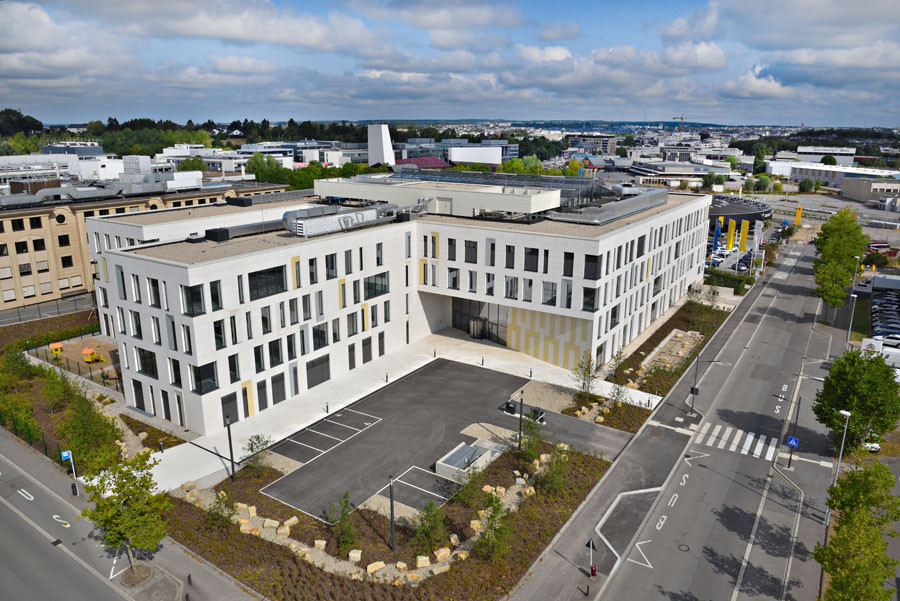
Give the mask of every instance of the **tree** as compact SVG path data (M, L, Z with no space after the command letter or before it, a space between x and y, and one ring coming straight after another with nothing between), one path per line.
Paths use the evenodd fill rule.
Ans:
M207 526L214 528L224 528L228 526L236 512L233 500L226 491L222 490L216 494L212 504L207 508L204 520Z
M816 393L813 410L819 421L833 430L836 437L840 437L844 427L845 417L839 414L840 410L851 411L847 432L847 444L852 448L862 443L873 433L879 436L896 428L900 415L900 399L893 369L880 354L870 353L851 348L832 363L829 375L825 378L822 388Z
M563 172L565 176L573 177L577 176L579 171L582 167L582 164L578 160L573 158L569 162Z
M0 156L11 156L17 154L16 150L7 142L0 142Z
M771 185L770 177L764 174L758 175L754 188L758 192L768 192Z
M732 171L733 170L740 164L740 159L739 159L735 156L734 156L728 155L730 156L726 156L725 160L730 163Z
M272 443L272 439L262 434L251 435L244 447L246 455L242 461L247 469L256 472L261 471L269 454L268 448Z
M151 471L156 462L148 453L140 453L132 459L115 465L102 472L85 486L94 507L87 507L82 512L83 516L93 521L101 528L104 544L111 549L125 545L130 565L133 570L133 548L149 551L153 550L166 535L167 524L162 514L173 507L164 492L157 492Z
M621 158L627 158L628 156L628 151L626 147L617 147L616 150L616 156L620 157Z
M483 558L494 560L504 556L509 548L507 540L509 528L503 520L506 513L500 497L495 494L490 494L482 523L483 528L481 536L477 540L474 547L474 552Z
M447 534L443 511L434 501L428 501L418 514L415 525L414 538L416 545L416 552L420 555L428 555L437 548L447 539Z
M702 185L703 189L710 190L716 181L716 174L712 171L705 173L702 181Z
M870 463L858 463L855 469L848 472L834 485L829 488L828 506L834 510L846 513L855 509L863 509L872 513L884 535L895 536L896 532L891 528L891 523L900 520L900 498L890 493L894 484L894 476L889 466L876 460Z
M804 193L809 193L813 191L815 187L815 181L811 178L807 177L800 181L799 186L799 192Z
M592 394L593 385L596 378L596 364L590 350L585 350L582 354L571 374L572 379L575 381L580 391L588 394Z
M873 265L877 267L883 267L887 266L889 262L888 258L880 253L876 252L872 252L867 254L863 260L863 265Z
M814 264L814 273L817 286L817 292L830 306L837 308L843 305L846 295L844 288L850 285L858 256L862 256L870 238L862 233L862 229L850 209L846 207L838 211L823 225L815 241L819 255Z
M689 186L689 184L687 180L681 180L679 184L679 189L682 190L687 190Z
M530 155L522 158L522 163L525 173L538 174L540 170L541 166L540 161L536 155Z
M533 461L539 457L544 437L541 424L537 421L528 416L522 416L522 432L521 449L518 454L525 460L529 462Z
M266 167L266 163L264 158L262 154L256 151L246 163L246 171L249 173L256 174L263 171Z
M208 171L209 167L201 157L197 156L193 157L189 157L180 163L177 168L178 171Z
M836 158L832 155L829 154L824 156L823 157L820 162L821 164L835 166L833 165L837 165L837 163Z
M757 148L753 164L753 173L754 175L762 173L765 173L766 169L765 164L765 156L767 152L767 147L763 144L759 144Z
M29 115L24 115L19 109L6 108L0 111L0 136L12 136L17 133L28 134L41 132L43 125L40 121Z
M121 433L113 421L98 409L93 401L79 394L72 399L61 420L57 430L73 453L76 461L80 463L82 473L89 476L97 474L116 465L119 461L119 451L114 442L121 438Z
M782 194L783 192L783 185L781 181L775 181L773 185L773 189L772 191L776 194Z
M725 175L721 174L717 174L715 177L714 184L722 186L726 183L726 179Z
M340 555L343 556L349 551L356 542L358 538L358 532L351 521L351 516L353 509L349 499L349 491L346 491L342 498L340 506L331 505L327 514L328 520L331 524L331 529L339 548Z
M41 393L47 403L52 416L58 410L64 408L76 395L80 393L68 378L64 375L62 371L54 368L48 368L45 373L44 384Z
M897 561L887 556L887 545L873 515L864 509L853 509L841 516L834 536L825 547L818 542L813 552L813 556L831 578L829 587L824 596L824 601L889 601L893 596L893 591L884 589L883 582L893 577Z
M815 269L814 276L816 287L816 293L826 304L835 309L842 307L846 299L846 287L851 282L851 277L845 268L838 264L832 263L824 263Z

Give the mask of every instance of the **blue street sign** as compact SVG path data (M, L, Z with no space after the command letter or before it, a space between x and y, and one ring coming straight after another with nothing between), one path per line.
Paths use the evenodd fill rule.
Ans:
M787 442L788 446L792 447L793 448L797 448L799 444L799 442L798 438L794 437L788 437L788 441Z
M66 460L70 460L71 458L71 452L70 450L66 450L61 452L61 459L65 461Z

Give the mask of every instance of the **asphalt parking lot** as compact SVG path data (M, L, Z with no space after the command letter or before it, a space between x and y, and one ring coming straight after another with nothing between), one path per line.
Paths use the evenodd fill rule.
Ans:
M355 508L380 491L386 496L390 476L395 476L394 499L418 510L430 500L442 503L454 494L457 484L433 473L434 462L462 442L474 439L460 432L475 422L488 422L513 430L518 422L500 412L499 407L526 383L526 379L474 366L439 359L385 388L293 435L273 447L272 451L302 462L303 466L262 489L263 493L319 519L326 519L329 506L338 504L346 490Z

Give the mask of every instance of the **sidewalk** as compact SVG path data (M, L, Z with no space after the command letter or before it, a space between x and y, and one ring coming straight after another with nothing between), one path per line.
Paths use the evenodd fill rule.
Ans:
M122 587L116 576L109 578L125 596L136 601L180 601L188 592L193 600L254 601L259 597L247 593L242 586L210 564L188 553L179 545L167 537L149 562L155 573L154 577L146 583L133 588ZM42 485L40 492L31 487L39 501L50 501L62 509L59 513L66 516L70 510L78 515L87 504L84 493L77 497L69 495L71 478L57 468L55 464L20 442L11 434L0 428L0 455ZM93 552L94 556L83 557L88 564L93 565L97 563L97 554L104 552L92 544L90 536L84 538L80 545L66 543L69 548L80 554ZM76 521L70 530L77 537L80 527L91 531L94 527L88 521ZM186 583L190 573L193 584ZM106 568L98 571L106 575ZM65 594L60 590L60 599Z
M570 388L575 386L569 371L493 343L470 339L464 332L448 328L409 344L404 351L378 358L356 369L353 378L346 377L326 382L289 400L274 406L248 420L236 423L231 427L232 446L236 463L245 455L243 449L250 436L262 433L276 442L365 397L438 358L460 362ZM200 437L187 444L183 444L154 455L160 462L154 469L154 477L162 490L172 490L189 481L197 482L200 487L209 487L226 477L230 468L227 430ZM656 406L660 397L639 391L629 390L629 394L636 404ZM600 382L594 390L600 394L611 395L612 383Z

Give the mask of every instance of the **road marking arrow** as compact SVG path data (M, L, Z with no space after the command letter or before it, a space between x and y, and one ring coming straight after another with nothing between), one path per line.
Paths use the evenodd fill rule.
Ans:
M682 459L691 467L693 467L690 462L691 460L698 459L705 457L709 457L710 455L706 453L698 453L697 455L691 456L686 456Z
M19 489L17 490L18 494L24 498L29 501L34 501L34 496L24 489Z
M651 542L652 538L647 540L635 543L635 547L640 554L643 558L644 562L637 561L631 558L628 558L628 562L629 561L648 568L653 569L652 565L649 561L646 555L641 548L640 545Z
M70 525L67 521L63 519L58 515L54 515L53 514L52 519L58 522L65 528L69 528L71 526Z

